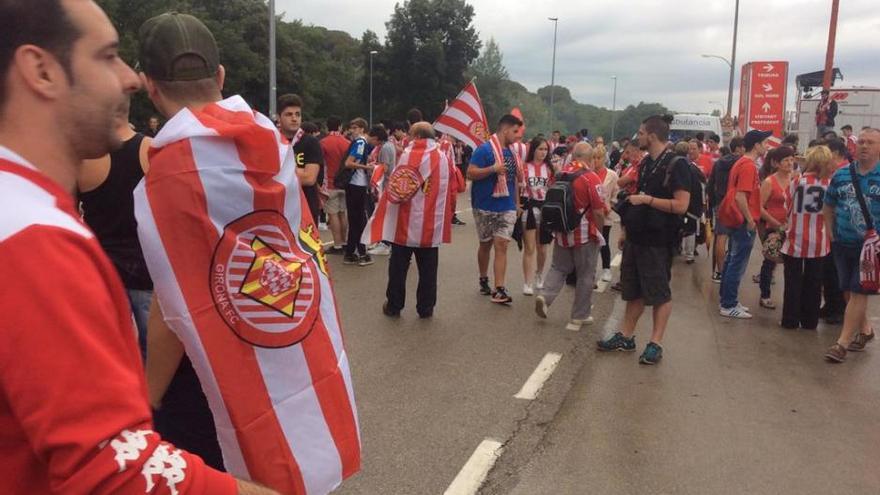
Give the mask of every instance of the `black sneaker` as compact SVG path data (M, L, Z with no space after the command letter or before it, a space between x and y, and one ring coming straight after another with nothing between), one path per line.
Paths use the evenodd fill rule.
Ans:
M609 338L597 342L597 347L599 351L607 352L612 351L632 352L636 350L635 337L625 338L621 332L617 332Z
M383 302L382 310L383 314L391 318L396 318L400 316L400 312L398 311L394 311L389 308L388 301Z
M622 292L623 290L622 284L619 281L611 286L611 289L618 292Z
M365 254L365 255L360 256L357 263L358 265L363 267L364 266L372 265L374 262L370 255L369 254Z
M348 265L355 265L359 263L359 257L353 254L346 254L343 259L343 264Z
M491 300L493 303L502 304L508 304L512 302L512 299L509 295L504 287L497 287L495 291L492 295Z
M488 277L479 277L479 290L480 294L485 295L492 295L493 292L490 286L488 281Z

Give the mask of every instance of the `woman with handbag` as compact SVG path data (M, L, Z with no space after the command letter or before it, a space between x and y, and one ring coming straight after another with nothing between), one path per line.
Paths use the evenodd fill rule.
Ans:
M759 304L762 308L771 309L777 308L771 300L771 285L778 258L778 252L784 238L787 226L790 201L790 186L794 164L794 150L786 146L782 146L774 149L768 153L760 174L764 177L760 190L761 200L761 225L759 230L764 248L765 258L762 265L759 277L760 290L761 294Z
M522 264L524 277L523 295L533 295L535 290L543 288L543 273L547 255L547 246L553 239L551 235L542 235L541 222L541 210L546 194L547 189L552 182L554 175L554 168L550 161L549 144L545 139L537 137L530 142L523 173L524 186L522 190L522 203L524 211L520 218L523 223L523 241L524 247Z
M823 266L831 251L831 237L826 227L823 211L825 193L830 183L835 168L830 151L826 145L811 147L807 152L804 173L790 185L791 197L786 238L782 249L784 264L785 285L781 327L790 329L801 328L815 330L818 324Z

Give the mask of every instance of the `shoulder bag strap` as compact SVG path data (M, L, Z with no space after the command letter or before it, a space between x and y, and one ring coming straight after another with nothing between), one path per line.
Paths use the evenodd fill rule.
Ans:
M874 223L864 197L861 186L855 163L850 163L850 171L856 196L866 222L867 230L874 230Z

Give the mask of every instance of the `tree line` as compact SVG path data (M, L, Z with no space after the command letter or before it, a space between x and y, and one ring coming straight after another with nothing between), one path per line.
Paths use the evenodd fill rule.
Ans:
M455 97L467 81L475 76L491 128L501 115L518 105L527 120L528 134L556 130L571 133L588 127L593 135L611 136L611 110L576 102L565 87L555 86L554 121L549 118L549 85L533 93L511 79L504 66L500 46L491 38L484 46L473 23L474 9L466 0L408 0L395 6L386 25L387 34L384 44L373 31L366 30L359 40L344 32L306 24L299 20L285 21L279 14L276 23L277 94L298 93L304 100L305 120L321 121L333 115L346 119L369 114L370 59L372 50L374 120L401 120L409 108L420 108L428 119L435 119L442 111L446 101ZM201 19L213 33L219 46L221 61L227 70L224 94L240 94L256 109L268 114L269 105L268 44L268 4L262 0L98 0L119 31L121 56L134 67L137 61L137 32L140 25L152 16L171 11L191 13ZM633 135L644 116L667 111L661 104L641 104L616 111L615 136ZM132 122L142 127L155 111L144 93L134 96L132 107Z

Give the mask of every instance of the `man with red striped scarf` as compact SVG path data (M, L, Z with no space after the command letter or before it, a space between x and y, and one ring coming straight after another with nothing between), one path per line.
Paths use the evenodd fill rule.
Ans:
M225 74L212 33L197 19L186 14L163 14L145 22L139 31L142 77L151 101L169 120L151 144L150 172L134 192L139 236L154 283L159 305L148 332L148 379L152 401L157 403L185 347L213 412L226 469L234 475L256 481L284 493L327 494L360 468L360 440L350 374L328 268L314 220L307 212L307 204L298 179L294 154L278 144L281 137L269 119L251 109L239 95L222 100L221 91Z
M413 125L410 131L411 141L401 157L395 173L390 178L364 233L363 243L391 242L391 254L389 262L389 276L383 313L390 317L398 317L405 304L407 274L411 258L415 256L419 274L416 308L420 318L429 318L433 316L437 290L437 274L440 244L451 242L451 225L454 195L465 189L463 178L445 153L434 139L434 131L428 122L420 122ZM401 190L418 187L410 197L402 199L396 196ZM411 183L412 178L416 178L420 183Z

